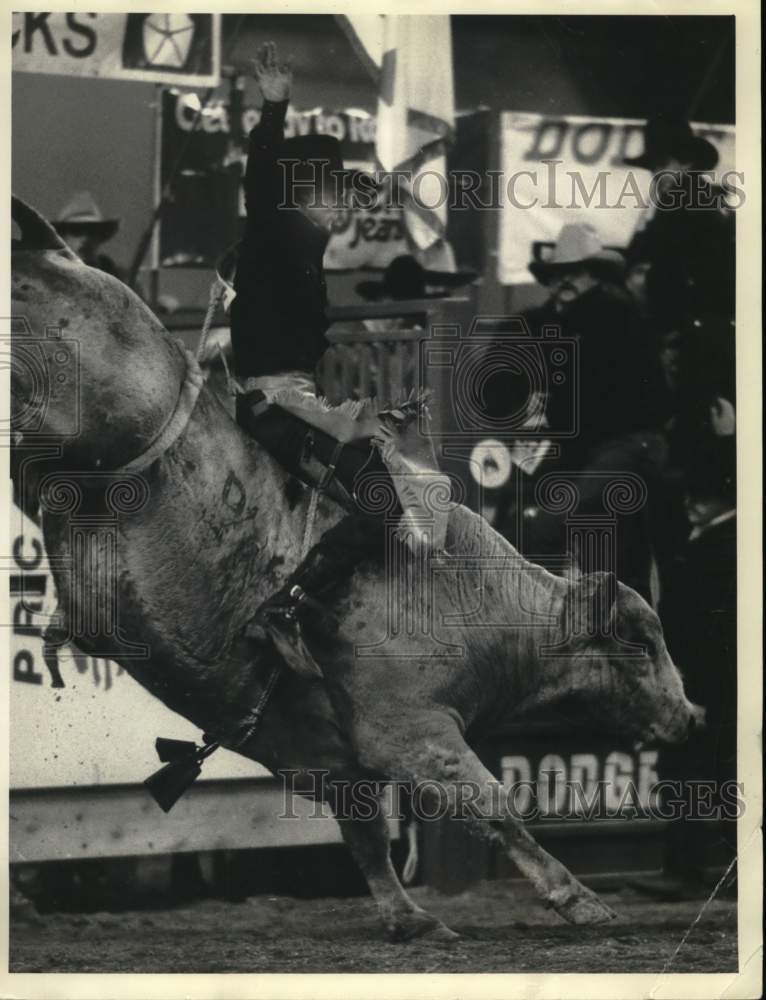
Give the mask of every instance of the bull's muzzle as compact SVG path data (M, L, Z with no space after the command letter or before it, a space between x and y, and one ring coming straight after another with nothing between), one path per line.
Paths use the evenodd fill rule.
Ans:
M706 711L704 707L693 704L691 704L690 709L689 725L688 730L690 735L706 728Z

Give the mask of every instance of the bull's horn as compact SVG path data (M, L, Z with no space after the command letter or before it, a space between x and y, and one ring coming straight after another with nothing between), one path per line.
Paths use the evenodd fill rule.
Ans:
M17 223L21 232L21 240L12 240L12 248L16 250L54 250L71 252L64 241L51 224L35 209L17 197L12 195L12 220Z

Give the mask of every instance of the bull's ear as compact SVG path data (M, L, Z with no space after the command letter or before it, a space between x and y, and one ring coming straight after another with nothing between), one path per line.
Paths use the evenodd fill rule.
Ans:
M572 583L565 605L566 625L571 636L592 637L610 635L615 631L617 611L617 580L614 572L595 572L581 577Z

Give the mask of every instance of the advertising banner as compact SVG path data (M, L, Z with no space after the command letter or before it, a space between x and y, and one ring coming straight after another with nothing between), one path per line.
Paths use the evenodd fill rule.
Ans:
M240 181L246 162L246 138L259 119L258 108L243 107L240 120L232 123L224 101L211 102L201 112L198 95L169 90L165 95L163 108L162 161L164 183L180 153L183 165L170 182L170 203L162 218L160 245L160 266L212 266L224 250L240 237L246 214ZM350 209L332 236L325 257L326 269L384 268L393 258L408 251L400 209L386 205L383 198L369 210ZM365 112L353 110L336 111L319 108L305 111L289 110L284 137L317 133L333 135L342 143L344 163L349 169L374 170L375 117Z
M595 227L605 245L622 249L628 244L649 203L650 171L625 165L622 160L642 153L644 120L545 115L533 113L504 112L501 119L501 173L498 199L502 207L499 245L498 280L507 285L534 281L528 270L534 241L554 242L564 223L585 222ZM742 184L732 174L735 169L735 135L733 126L691 123L695 133L711 141L718 149L719 161L712 179L728 189Z
M151 13L134 14L26 12L13 14L12 35L12 67L14 71L175 84L190 86L217 86L220 75L220 14Z
M162 183L169 191L169 203L163 213L160 230L160 263L162 267L212 267L227 248L240 237L246 215L240 181L246 164L246 138L259 119L259 109L245 106L233 114L222 99L201 107L198 95L171 89L164 94L162 125ZM352 204L331 237L324 260L326 270L383 269L396 257L409 252L402 212L384 184L372 208ZM319 108L304 111L288 110L285 137L315 133L332 135L341 142L345 168L370 173L375 171L376 116L359 109L336 110ZM459 265L481 270L483 251L481 212L462 211L449 214L447 236L454 248ZM486 163L488 120L484 112L458 117L455 143L449 151L449 164L469 162L476 171Z
M42 635L56 608L55 588L38 526L14 506L11 515L12 558L4 560L10 593L11 620L5 627L10 677L10 788L69 787L142 782L160 766L153 746L157 736L199 741L201 733L139 686L121 666L104 659L87 656L71 647L63 647L57 658L64 687L53 687L52 677L44 661ZM261 766L221 749L204 765L203 778L259 777L267 773Z

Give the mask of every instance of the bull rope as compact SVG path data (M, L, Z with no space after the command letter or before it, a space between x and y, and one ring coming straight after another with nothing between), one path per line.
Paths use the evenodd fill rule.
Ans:
M211 284L208 304L198 340L195 356L197 361L201 362L206 349L213 318L218 307L223 300L227 289L227 283L217 276ZM227 388L229 395L235 397L243 391L240 385L230 372L223 347L219 343L218 351L224 370Z
M168 812L201 772L202 763L223 744L234 751L240 748L256 733L271 696L283 669L282 660L278 657L270 672L263 690L253 710L245 717L234 740L223 735L203 734L202 747L188 741L156 740L156 749L165 766L143 782L163 811ZM119 470L142 471L170 447L185 429L195 405L204 379L199 367L199 360L206 345L212 320L225 286L217 279L211 286L208 305L195 356L178 344L187 364L187 373L178 402L165 426L149 448ZM321 486L312 487L301 546L300 561L304 560L311 546L314 530ZM232 383L224 355L220 351L228 379Z
M217 276L210 285L208 305L201 329L196 351L196 360L200 361L207 345L207 341L215 312L224 295L225 288L224 284Z
M269 675L262 693L253 711L247 716L242 729L234 742L228 742L229 749L237 750L255 734L274 688L283 670L283 661L278 658ZM311 545L320 491L319 487L313 487L307 512L301 548L300 561L304 560ZM221 744L221 740L213 739L205 746L211 748L209 752Z
M274 688L283 670L283 662L279 657L270 672L263 691L254 709L246 718L235 740L227 740L225 745L236 751L255 735ZM311 493L301 547L300 562L305 558L311 545L317 510L320 491L319 487L313 487ZM195 751L199 762L222 745L222 738L208 737L206 735L203 747Z
M119 474L127 472L143 472L155 461L164 455L185 431L197 402L205 378L195 358L179 340L174 342L186 363L186 374L174 409L160 432L144 451L134 458L111 471Z

